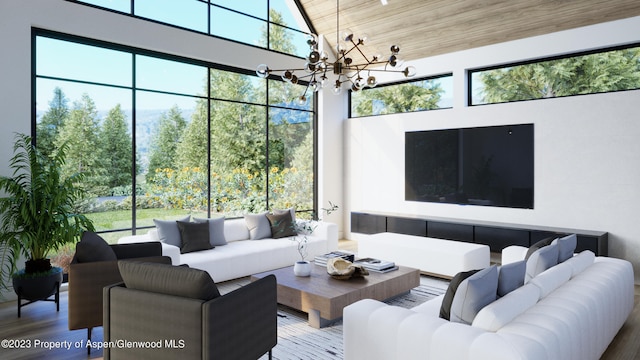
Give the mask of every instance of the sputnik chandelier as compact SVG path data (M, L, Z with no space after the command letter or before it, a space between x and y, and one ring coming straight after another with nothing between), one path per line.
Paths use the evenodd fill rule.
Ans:
M385 58L378 54L369 56L365 55L363 48L368 39L366 35L356 37L349 29L340 33L339 24L339 0L336 0L336 51L337 55L335 61L330 61L328 54L324 51L320 51L318 37L313 34L307 40L310 50L303 68L274 70L269 68L266 64L262 64L257 67L256 74L262 78L266 78L272 73L280 73L283 80L296 85L300 80L308 82L303 94L298 98L298 102L303 103L307 101L306 95L309 90L316 92L323 88L329 82L328 75L332 73L337 76L333 84L332 90L334 94L340 94L344 83L349 83L352 91L357 91L367 87L373 88L379 83L372 72L390 72L401 73L407 78L413 77L416 73L416 69L412 66L401 68L403 62L398 55L400 48L396 45L390 45L390 55Z

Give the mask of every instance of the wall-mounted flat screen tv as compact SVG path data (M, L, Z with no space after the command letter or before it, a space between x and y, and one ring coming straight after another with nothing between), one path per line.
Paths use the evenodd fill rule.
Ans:
M433 202L534 209L534 124L518 124L514 125L405 132L405 200L410 201Z

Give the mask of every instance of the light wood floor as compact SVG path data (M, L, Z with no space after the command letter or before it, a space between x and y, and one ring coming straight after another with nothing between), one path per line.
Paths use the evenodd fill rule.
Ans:
M86 348L75 348L75 342L86 341L86 330L69 331L67 321L67 291L61 293L60 313L55 311L55 304L51 302L37 302L22 308L22 318L17 318L17 305L15 301L0 303L0 339L18 339L29 340L31 345L30 349L13 350L0 347L0 358L4 360L41 358L50 359L98 359L102 357L102 350L92 350L91 356L87 356ZM601 359L608 360L629 360L640 359L640 286L635 287L635 305L632 313ZM69 341L73 344L70 350L62 349L53 349L35 348L35 341ZM357 242L341 241L339 246L343 249L352 251L357 249ZM93 340L102 341L103 335L101 327L94 329Z

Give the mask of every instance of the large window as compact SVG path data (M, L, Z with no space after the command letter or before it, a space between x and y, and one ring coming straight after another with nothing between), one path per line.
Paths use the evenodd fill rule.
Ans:
M37 146L46 153L66 142L69 147L65 173L84 172L86 176L83 185L89 195L79 210L88 215L100 232L113 232L113 239L153 225L153 219L176 218L189 214L199 217L234 216L276 208L294 207L299 211L314 211L314 98L303 105L281 100L293 98L288 92L301 92L305 87L283 86L282 81L262 79L248 72L226 68L222 69L212 64L82 39L41 30L34 30L35 70L34 76L36 116L34 132Z
M578 54L563 57L475 70L469 72L470 83L469 94L469 105L489 104L579 95L636 89L640 89L640 47L633 47L605 50L594 53Z
M430 78L415 80L409 82L395 83L357 91L350 91L350 117L357 117L390 114L448 108L452 108L453 96L453 91L452 74Z
M85 3L125 14L147 19L255 46L261 47L302 57L308 55L308 46L306 42L310 30L293 0L147 0L68 0L74 2Z

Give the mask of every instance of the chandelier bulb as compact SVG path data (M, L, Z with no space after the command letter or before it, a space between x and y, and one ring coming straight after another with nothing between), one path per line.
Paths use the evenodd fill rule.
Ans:
M401 67L404 62L402 59L401 59L396 55L391 55L389 58L388 62L392 67L397 68Z
M340 95L342 92L342 88L341 86L337 86L333 88L332 91L334 95Z
M270 70L266 64L261 64L257 66L256 72L257 76L261 78L267 78L270 72Z
M307 57L308 62L312 64L317 64L321 59L321 53L316 50L312 50Z
M367 78L367 82L366 82L368 87L372 88L376 86L377 86L378 83L376 77L374 76L370 76Z
M412 66L407 66L403 72L405 76L405 77L409 78L415 76L417 71L416 72L416 68Z
M346 42L352 42L353 40L354 35L352 31L350 29L346 29L340 32L340 39Z
M307 99L305 95L304 94L302 95L298 98L298 104L301 105L305 105L307 101Z
M298 83L298 77L294 74L292 74L291 79L291 83L295 85L296 84Z
M320 88L320 83L319 83L316 81L312 81L309 83L309 87L313 92L317 92Z
M318 39L317 35L313 34L308 34L307 39L307 43L311 49L313 49L317 48L318 44Z
M293 75L293 73L291 71L287 70L282 74L281 78L286 82L291 82Z
M307 62L306 64L305 62L304 68L305 72L310 73L310 74L315 72L316 70L316 65L313 64L309 62Z
M358 44L360 45L364 45L369 41L369 37L368 34L364 33L360 35L358 39Z
M397 54L400 52L400 47L397 45L391 45L390 50L392 55L396 55Z

